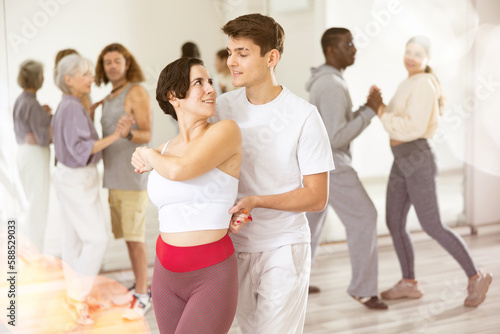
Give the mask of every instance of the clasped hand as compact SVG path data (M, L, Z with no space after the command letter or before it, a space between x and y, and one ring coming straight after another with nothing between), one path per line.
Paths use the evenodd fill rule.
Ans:
M147 147L138 147L133 154L131 159L131 163L134 168L134 172L139 173L141 174L145 172L149 172L153 170L153 168L149 162L148 158L148 154L150 150L153 150L151 148Z

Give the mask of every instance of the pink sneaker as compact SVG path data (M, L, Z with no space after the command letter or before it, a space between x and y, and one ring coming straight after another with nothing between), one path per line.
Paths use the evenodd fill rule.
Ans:
M408 298L422 298L423 294L418 285L418 282L412 283L406 281L402 279L393 287L381 293L382 299L391 300L395 299Z
M492 276L490 273L486 273L486 274L481 271L479 271L480 278L473 280L469 280L468 287L467 286L468 295L464 302L464 305L470 307L476 307L480 305L486 298L486 294L492 281Z

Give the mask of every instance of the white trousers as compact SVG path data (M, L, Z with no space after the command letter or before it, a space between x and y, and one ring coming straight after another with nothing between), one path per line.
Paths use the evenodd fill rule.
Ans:
M26 197L28 201L28 206L25 215L24 221L20 221L21 231L25 234L38 250L39 252L43 252L45 233L47 223L50 177L50 151L49 147L34 145L23 144L18 146L17 159L17 164L20 180Z
M76 300L84 301L91 291L95 277L99 272L105 253L109 237L105 225L105 219L99 195L99 182L97 169L95 165L77 168L70 168L58 162L54 179L54 184L61 209L62 227L62 259L64 263L65 280L69 297Z
M256 253L246 253L242 252L236 253L238 262L239 290L237 312L237 321L243 334L267 334L271 333L288 334L294 334L303 333L306 310L311 263L310 244L295 244L293 245L286 245L274 250Z

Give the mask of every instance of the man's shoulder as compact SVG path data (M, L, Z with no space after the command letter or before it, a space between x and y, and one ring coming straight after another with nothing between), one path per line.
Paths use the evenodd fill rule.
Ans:
M146 89L140 84L142 83L131 83L131 86L128 92L127 93L126 98L132 97L133 98L138 97L138 98L142 97L146 97L149 98L149 94L148 94Z
M289 90L285 88L285 94L282 105L291 111L303 113L306 111L309 113L314 111L316 108L315 106L306 100L300 97Z
M342 88L345 86L345 82L343 78L335 73L329 73L319 77L311 84L310 88L310 92L315 91L322 90L326 88Z

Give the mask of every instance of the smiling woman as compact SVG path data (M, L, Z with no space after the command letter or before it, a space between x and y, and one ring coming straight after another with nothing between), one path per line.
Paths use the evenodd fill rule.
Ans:
M132 157L132 163L137 173L149 172L148 191L151 200L158 208L160 234L156 246L156 258L152 283L153 305L160 333L191 332L226 333L232 324L236 309L238 290L237 267L233 244L228 234L231 216L228 212L236 200L242 152L240 129L235 122L228 120L212 124L208 122L208 118L214 116L216 95L213 83L201 60L194 58L181 58L166 66L160 74L157 87L156 98L162 110L179 122L179 134L156 150L149 148L138 148Z

